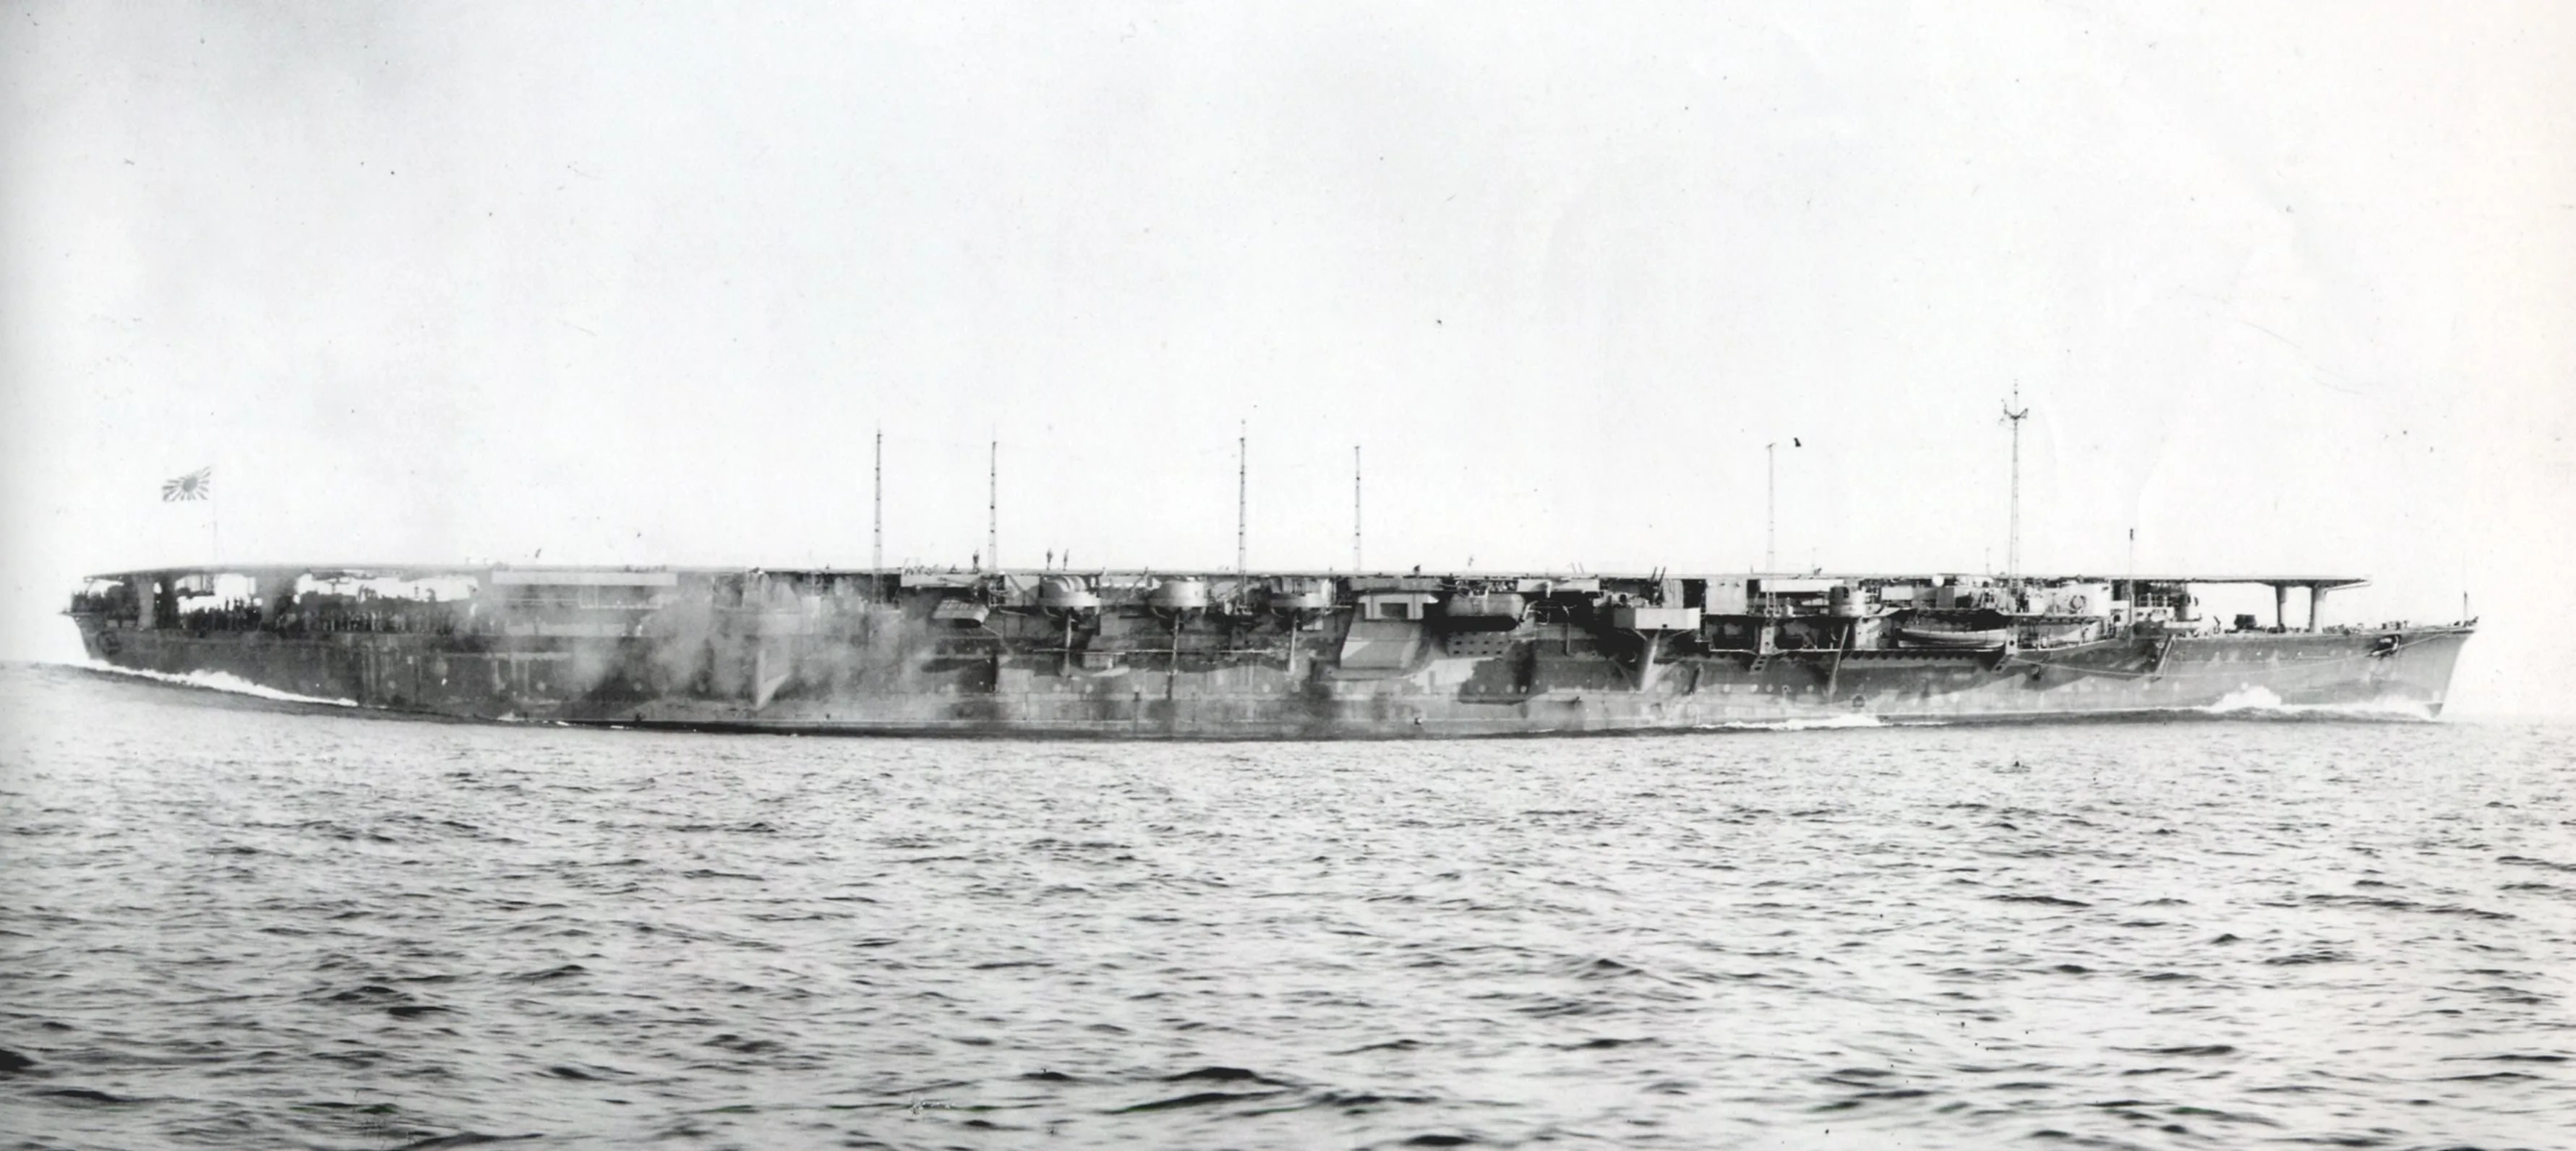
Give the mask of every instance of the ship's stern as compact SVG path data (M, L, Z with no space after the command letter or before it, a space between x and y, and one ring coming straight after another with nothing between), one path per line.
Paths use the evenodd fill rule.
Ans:
M127 646L124 639L137 622L138 608L136 592L130 581L112 578L94 578L72 596L63 614L70 618L79 633L85 656L90 660L120 665Z

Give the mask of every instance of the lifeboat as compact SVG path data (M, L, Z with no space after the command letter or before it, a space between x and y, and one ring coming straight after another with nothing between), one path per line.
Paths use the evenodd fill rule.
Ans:
M2004 646L2010 635L2010 628L1959 630L1899 627L1895 632L1902 644L1909 647L1962 650L1987 649Z
M2010 621L1999 612L1985 611L1941 614L1917 612L1908 614L1893 630L1901 646L1953 650L1989 649L2005 646L2011 639L2013 630Z

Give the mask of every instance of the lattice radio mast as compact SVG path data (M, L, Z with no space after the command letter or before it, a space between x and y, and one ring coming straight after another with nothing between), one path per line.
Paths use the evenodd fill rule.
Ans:
M1248 500L1248 421L1239 423L1238 450L1238 477L1237 574L1241 577L1248 575L1246 531Z
M883 571L883 433L880 426L874 436L874 479L872 491L873 499L872 570Z
M1354 445L1354 456L1353 570L1355 575L1363 569L1362 533L1362 465L1361 446Z

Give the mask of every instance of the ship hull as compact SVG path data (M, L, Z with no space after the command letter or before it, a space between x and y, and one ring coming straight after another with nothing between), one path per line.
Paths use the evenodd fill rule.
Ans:
M888 620L887 633L689 636L433 635L367 632L297 636L266 630L132 629L108 619L80 620L91 658L115 667L173 675L216 671L276 691L387 710L486 720L801 733L1186 739L1370 739L1596 733L1778 724L2021 720L2203 710L2238 704L2438 716L2468 626L2118 638L2053 649L1720 652L1658 659L1648 640L1628 651L1572 629L1450 654L1433 631L1402 636L1403 658L1357 669L1333 660L1341 637L1284 636L1222 652L1132 650L1108 666L1088 666L1069 652L939 649L949 636L903 619Z

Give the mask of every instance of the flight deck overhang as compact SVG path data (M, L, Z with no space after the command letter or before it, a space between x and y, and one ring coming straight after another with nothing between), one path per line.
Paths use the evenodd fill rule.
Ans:
M745 566L678 566L437 564L365 563L299 564L256 563L148 567L89 575L94 580L222 575L364 579L420 579L446 577L486 577L503 584L585 582L664 581L676 574L708 575L762 573L779 576L901 576L912 572L916 581L971 580L990 576L1105 575L1349 579L1372 588L1389 580L1417 581L1433 587L1447 581L1548 580L1563 582L1638 581L1671 579L1888 584L1931 584L1965 579L2041 584L2075 583L2253 585L2330 591L2367 585L2369 577L2302 573L2262 574L2048 572L2004 576L1993 573L1931 572L1691 572L1581 573L1473 570L1409 573L1379 572L1352 573L1309 569L1267 569L1240 574L1231 569L1075 569L1067 571L1015 569L955 570L911 568L860 568Z

